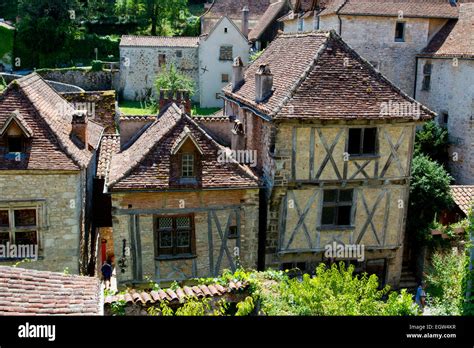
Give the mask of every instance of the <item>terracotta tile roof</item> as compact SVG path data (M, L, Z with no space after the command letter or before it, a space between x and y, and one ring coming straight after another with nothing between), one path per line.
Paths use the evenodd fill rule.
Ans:
M213 4L209 9L204 16L206 18L219 18L223 16L226 16L234 20L242 18L242 10L246 5L249 9L249 18L253 20L257 19L264 14L271 2L271 0L215 0Z
M100 295L100 284L97 278L78 276L65 275L61 273L47 272L11 267L0 266L0 315L18 316L19 315L99 315L102 311L102 307Z
M316 9L314 6L316 4L311 0L301 0L300 4L297 8L295 0L292 5L293 9L279 19L279 21L283 21L290 20L297 18L306 18L310 16L313 16ZM319 6L318 14L321 16L327 15L334 14L341 8L345 1L346 0L321 0Z
M474 55L474 3L469 4L461 4L459 18L458 20L450 20L433 38L420 56L445 57L457 57L461 58L465 57L472 58Z
M33 73L10 83L6 90L0 96L0 129L14 112L19 113L24 121L34 134L27 150L27 158L17 162L0 155L0 169L63 170L76 170L87 167L92 157L92 153L85 147L75 141L70 135L72 127L71 121L74 108L52 88L37 74ZM103 127L92 124L89 138L93 147L97 146Z
M229 117L225 116L223 110L224 109L219 110L213 114L208 116L198 116L200 115L193 116L193 120L194 120L200 123L215 122L229 122Z
M170 37L148 36L123 35L120 42L121 47L129 46L138 47L198 47L199 37Z
M120 151L120 134L105 134L101 140L99 151L97 168L97 172L96 174L98 178L105 178L107 173L109 169L110 163L112 156Z
M448 0L362 0L348 0L339 11L338 14L349 15L363 15L386 16L398 16L399 11L402 11L404 17L417 17L440 18L458 18L459 3L466 2L472 2L472 0L457 0L458 4L453 6Z
M0 136L3 136L4 134L12 123L13 122L15 122L22 130L25 136L29 137L30 138L35 134L19 111L13 111L10 116L4 123L1 129L0 130Z
M235 162L227 163L219 163L217 160L219 152L226 149L213 140L199 125L181 111L176 105L172 104L162 112L158 119L146 129L136 141L128 148L113 156L107 180L108 187L112 190L129 189L165 189L170 188L170 165L170 158L173 145L186 127L203 152L201 164L202 168L201 188L258 187L257 179L248 168Z
M246 69L244 83L233 92L230 84L223 89L226 96L244 104L272 118L325 119L413 119L412 115L383 114L383 106L390 102L414 105L420 105L393 85L353 50L337 35L337 34L333 32L317 32L293 34L283 34L277 37L257 60ZM255 100L255 75L261 64L269 66L273 77L273 93L266 99L258 104ZM420 106L420 118L424 120L432 118L435 114L423 106Z
M474 185L451 185L451 193L454 201L463 212L467 215L469 210L470 209L474 209Z
M270 4L267 9L258 21L256 25L249 33L248 37L249 41L254 41L258 40L268 27L275 21L277 17L284 8L286 6L286 2L284 0L280 0L280 1Z
M225 287L219 284L209 285L186 286L175 290L169 289L163 289L151 291L138 291L134 289L130 289L124 294L111 295L106 297L104 303L106 306L118 301L123 300L128 304L139 304L146 305L166 301L173 303L185 302L188 298L202 298L222 296L226 294L244 290L247 288L248 284L240 282L230 282L228 286Z

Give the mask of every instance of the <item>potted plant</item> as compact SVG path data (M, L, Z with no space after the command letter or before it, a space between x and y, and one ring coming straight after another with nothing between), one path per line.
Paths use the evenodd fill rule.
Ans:
M437 221L433 221L430 226L431 235L434 236L443 235L444 230L444 226L440 223Z
M468 226L468 222L467 219L464 219L457 222L450 225L450 226L454 233L455 234L460 235L458 234L463 234L466 230Z

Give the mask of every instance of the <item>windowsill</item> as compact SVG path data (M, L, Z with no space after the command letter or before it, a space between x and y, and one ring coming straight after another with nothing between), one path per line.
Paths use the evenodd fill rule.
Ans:
M355 228L355 226L348 225L342 226L332 225L328 226L320 226L316 228L318 230L323 231L327 231L338 230L336 231L345 230L354 230Z
M164 261L181 260L192 259L197 258L197 255L191 254L179 254L177 255L164 255L155 257L155 260L158 261Z
M194 185L198 183L197 179L195 177L189 178L180 178L179 180L179 184L186 185Z
M406 41L402 39L397 40L396 38L394 41L394 42L399 43L405 43Z
M371 154L353 155L349 154L349 161L352 160L364 160L364 159L368 160L372 159L376 159L380 158L380 155L376 154Z

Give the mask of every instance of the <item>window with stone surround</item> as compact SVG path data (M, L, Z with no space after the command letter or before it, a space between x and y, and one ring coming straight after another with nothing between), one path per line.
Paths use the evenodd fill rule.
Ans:
M38 245L38 213L36 208L32 207L33 208L0 208L0 244L4 245L7 243L19 245Z
M225 45L220 47L220 51L219 60L229 61L233 61L233 46L227 45Z
M323 197L323 207L322 212L321 225L326 227L331 226L351 226L351 213L353 202L353 189L347 189L343 190L335 189L330 189L328 190L324 190Z
M377 139L377 128L349 128L348 148L348 152L350 156L372 156L377 154L377 145L376 147Z
M160 216L156 217L155 228L155 240L157 257L162 258L176 258L190 256L194 255L195 251L194 228L194 217L191 215L182 215L178 216Z
M395 41L398 42L404 42L405 40L405 22L396 22L395 33Z

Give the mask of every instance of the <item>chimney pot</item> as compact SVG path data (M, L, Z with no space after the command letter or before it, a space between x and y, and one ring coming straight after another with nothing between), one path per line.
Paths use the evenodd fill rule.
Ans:
M235 91L244 81L244 66L242 60L240 56L237 56L234 60L233 65L232 86L232 90Z
M255 75L255 94L256 92L255 98L256 102L262 102L271 95L273 87L273 75L271 72L270 67L266 64L261 64L258 69Z
M72 125L71 134L75 135L82 143L87 144L88 139L87 134L87 112L85 111L79 110L75 110L72 116L72 120L71 125Z
M242 10L242 26L241 30L243 34L246 38L248 38L249 30L249 10L248 6L244 6Z

